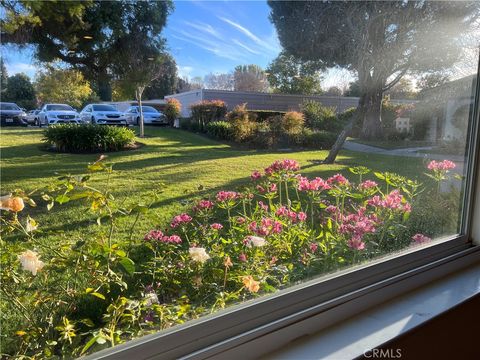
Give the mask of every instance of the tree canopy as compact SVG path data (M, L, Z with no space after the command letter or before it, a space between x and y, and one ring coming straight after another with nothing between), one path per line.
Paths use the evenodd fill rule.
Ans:
M115 73L110 65L123 56L127 49L119 45L127 43L126 39L141 36L143 42L163 42L161 32L165 25L168 16L173 10L172 0L160 1L131 1L127 0L115 1L33 1L3 0L2 4L5 10L5 15L0 24L1 28L2 42L24 45L34 45L37 59L42 62L62 61L81 71L87 79L93 81L102 99L109 100L111 96L110 82Z
M2 95L2 101L9 101L14 102L21 107L29 109L32 109L36 107L36 96L34 87L29 78L25 73L19 73L12 76L8 77L6 89Z
M57 103L66 103L78 109L91 99L92 101L93 92L88 81L86 81L82 73L74 69L64 69L52 66L48 66L44 71L39 74L35 83L35 86L40 103L46 103L50 102Z
M480 2L465 2L405 1L326 1L311 2L287 1L268 1L271 11L271 19L276 28L281 43L286 53L304 61L321 61L328 67L338 66L356 72L362 96L360 109L363 120L362 134L366 138L373 138L381 136L380 113L383 92L391 88L407 73L441 70L450 67L461 55L457 39L463 33L469 30L472 24L478 17L480 9Z
M267 77L263 69L257 65L253 64L247 65L239 65L235 67L234 74L234 91L246 91L265 92L269 90L269 85Z
M325 66L319 61L304 61L291 55L281 52L277 58L270 63L266 70L267 74L267 78L274 92L292 94L304 94L308 95L315 94L319 94L322 92L321 85L321 77L320 70Z

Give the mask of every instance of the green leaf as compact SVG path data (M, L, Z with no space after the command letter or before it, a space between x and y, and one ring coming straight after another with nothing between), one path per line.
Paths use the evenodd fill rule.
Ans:
M103 300L105 300L105 296L103 294L95 292L94 292L90 293L90 294Z
M378 178L382 180L386 179L384 178L386 177L382 174L378 172L374 172L374 175Z
M80 354L81 355L85 353L93 344L95 344L100 336L98 335L93 337L86 343L86 344L83 348Z
M56 197L55 201L59 203L60 204L66 203L70 201L70 199L67 195L63 194L64 195L60 195Z
M93 292L94 290L94 288L86 288L85 292L88 294L89 293Z
M135 271L135 264L131 259L127 257L124 257L120 259L119 262L127 273L132 276Z
M123 257L127 256L126 255L126 252L122 250L118 249L120 250L116 250L115 252L118 256Z

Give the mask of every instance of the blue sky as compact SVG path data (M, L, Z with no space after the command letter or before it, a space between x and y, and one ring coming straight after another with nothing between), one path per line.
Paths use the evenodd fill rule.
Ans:
M238 64L256 64L264 68L277 56L281 49L275 29L269 18L270 9L265 1L209 1L191 0L189 1L175 1L175 10L168 20L167 26L164 31L169 50L176 60L180 76L192 78L196 76L202 77L211 72L218 73L231 71ZM35 60L32 49L19 49L15 47L2 47L2 52L9 74L23 72L33 78L36 72ZM341 82L348 82L350 77L341 72L331 71L326 77L324 87Z

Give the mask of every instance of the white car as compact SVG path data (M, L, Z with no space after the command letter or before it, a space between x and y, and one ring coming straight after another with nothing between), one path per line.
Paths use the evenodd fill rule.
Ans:
M71 123L80 124L80 118L78 112L70 106L65 104L45 104L38 115L39 120L41 124L53 125L63 123Z
M144 124L168 124L168 121L163 113L150 106L142 106L143 116L144 120ZM125 113L126 121L127 119L128 124L133 124L138 125L140 121L140 115L139 106L130 106Z
M124 113L117 110L114 106L106 104L88 104L80 113L80 118L82 122L86 123L111 125L119 125L128 126Z

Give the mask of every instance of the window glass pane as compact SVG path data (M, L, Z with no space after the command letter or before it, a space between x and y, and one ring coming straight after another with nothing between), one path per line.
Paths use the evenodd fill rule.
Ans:
M37 6L2 1L2 99L13 103L1 103L1 295L1 351L11 357L77 357L175 326L239 303L264 296L346 268L452 240L465 233L464 212L470 200L467 189L474 110L478 108L474 94L478 83L480 2L410 1L307 2L267 1L194 2L142 1L39 2ZM116 107L96 102L111 102L131 115L108 114L102 126L86 125L66 110L116 111ZM22 129L8 111L19 107L30 109L44 106L39 122L49 127ZM145 116L136 123L141 99Z

